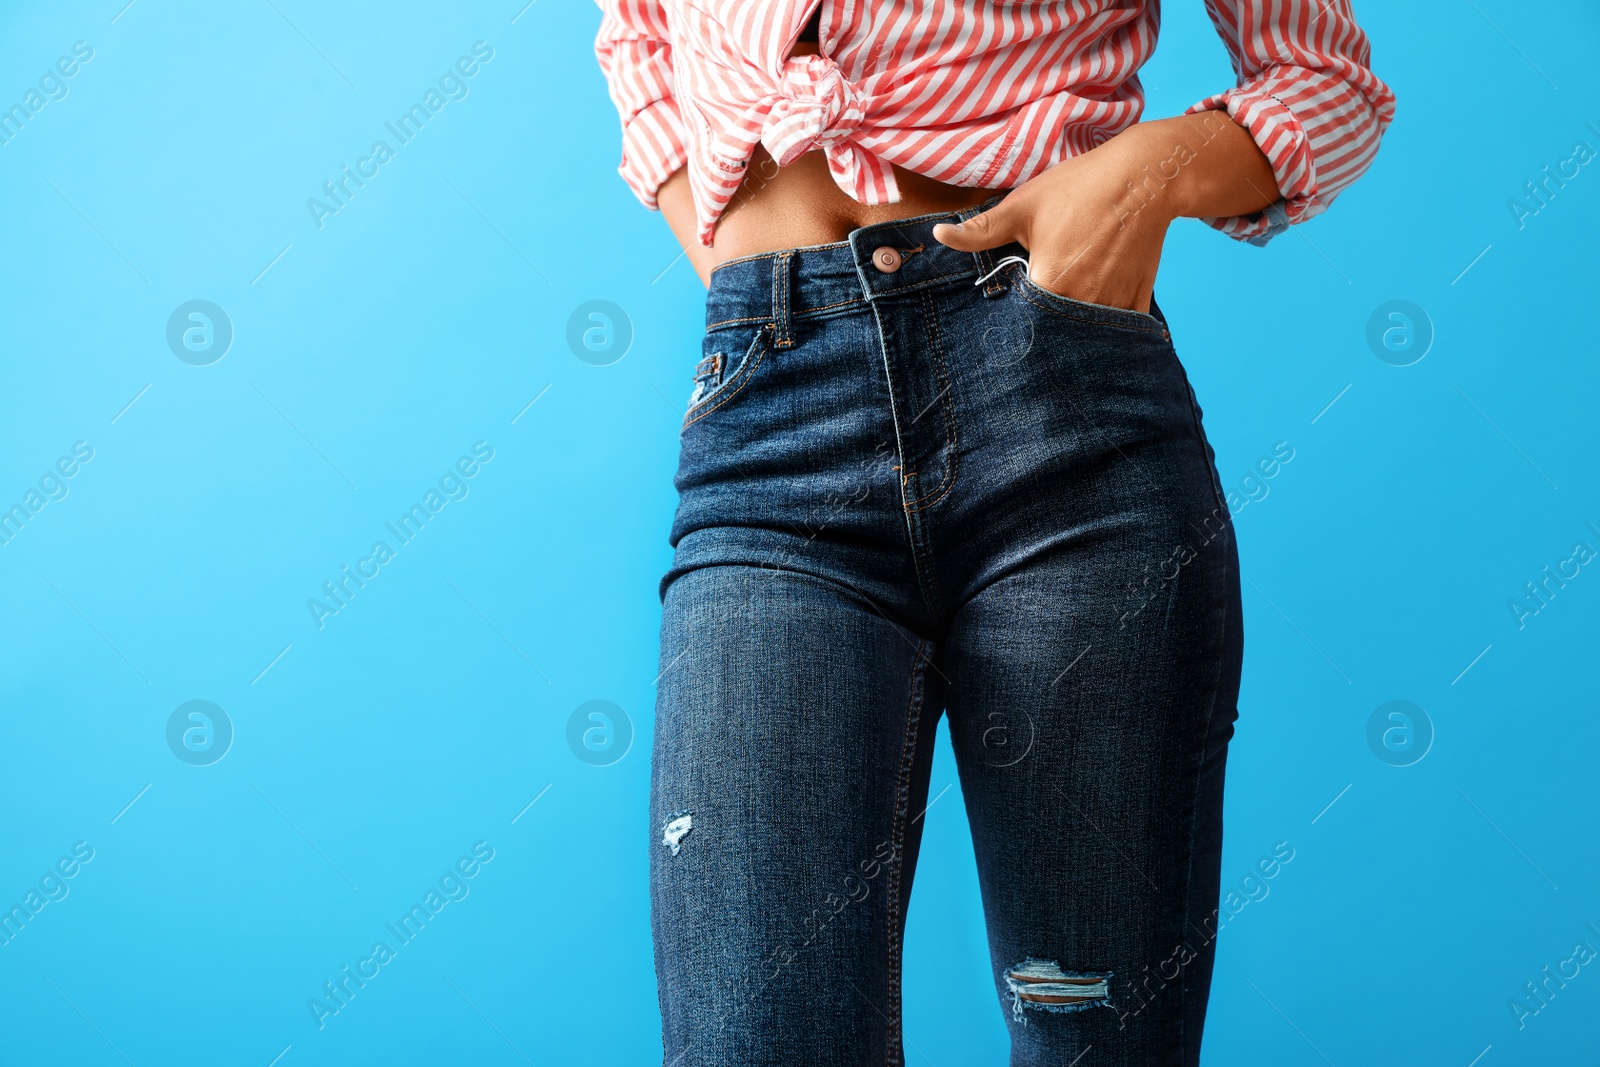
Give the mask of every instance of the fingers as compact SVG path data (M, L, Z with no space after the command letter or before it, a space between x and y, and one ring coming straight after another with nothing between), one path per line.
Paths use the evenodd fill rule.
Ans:
M1021 216L1017 209L1003 200L999 205L960 224L938 224L933 231L934 238L948 247L961 251L973 252L997 247L1022 238Z

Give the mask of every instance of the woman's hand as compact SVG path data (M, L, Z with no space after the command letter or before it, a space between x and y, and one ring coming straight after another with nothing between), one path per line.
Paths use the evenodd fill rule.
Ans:
M1166 230L1175 218L1186 216L1217 217L1254 214L1280 198L1270 166L1249 134L1221 112L1204 113L1138 124L1091 151L1064 161L1012 190L999 205L959 225L939 225L933 235L943 244L966 252L987 249L1015 241L1029 251L1028 277L1043 288L1072 299L1148 312Z

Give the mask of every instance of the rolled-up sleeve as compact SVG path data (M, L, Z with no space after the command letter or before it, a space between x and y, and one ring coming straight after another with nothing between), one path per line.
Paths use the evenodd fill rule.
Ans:
M1258 215L1203 220L1230 236L1260 245L1291 225L1322 213L1335 197L1367 169L1394 114L1394 94L1370 69L1370 46L1347 0L1206 0L1206 7L1233 60L1238 86L1194 104L1189 113L1221 109L1250 133L1270 163L1282 198Z
M597 0L603 16L594 49L622 123L622 157L619 173L643 205L655 211L657 192L666 179L683 166L687 157L682 121L673 91L672 55L666 16L661 0Z

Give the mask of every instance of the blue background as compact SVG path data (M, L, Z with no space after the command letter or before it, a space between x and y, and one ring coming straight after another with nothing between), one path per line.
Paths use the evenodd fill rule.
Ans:
M702 290L661 221L638 207L617 176L617 121L591 53L597 10L580 2L420 4L115 0L5 6L0 16L0 103L17 102L79 40L94 54L0 151L0 506L11 507L81 440L94 454L0 549L1 906L17 905L80 840L95 854L0 952L1 1063L22 1064L634 1063L660 1057L645 887L647 757L677 429L697 348ZM1510 1003L1581 942L1600 950L1600 856L1595 847L1600 566L1584 566L1520 627L1509 602L1582 542L1600 551L1594 299L1600 166L1586 165L1520 226L1508 202L1582 141L1600 151L1599 12L1578 0L1551 0L1534 19L1510 0L1368 3L1360 11L1400 112L1372 171L1326 215L1258 251L1186 221L1171 233L1158 291L1201 400L1224 483L1238 491L1248 649L1238 738L1231 753L1224 880L1249 902L1223 929L1205 1047L1209 1063L1458 1065L1591 1062L1600 1035L1600 966L1585 966L1520 1026ZM991 988L971 851L947 742L941 743L905 955L908 1059L937 1066L1003 1062L1005 1034ZM1231 80L1225 54L1197 3L1169 3L1162 50L1146 70L1151 115L1170 114ZM495 858L321 1030L307 1005L481 840ZM479 40L494 57L320 229L306 205ZM320 629L307 606L480 440L494 459ZM594 298L615 301L632 321L632 348L608 367L578 360L565 339L572 310ZM177 359L165 340L169 315L194 298L219 304L234 329L225 359L200 367ZM168 717L190 699L218 704L235 734L223 760L192 767L167 746ZM1420 305L1435 337L1425 359L1397 368L1367 345L1373 310L1395 298ZM593 767L568 747L568 717L596 698L624 709L635 736L620 761ZM1412 766L1391 766L1367 740L1375 708L1411 700L1432 746ZM1280 440L1295 453L1270 481L1243 481ZM1281 841L1295 853L1271 880L1240 883Z

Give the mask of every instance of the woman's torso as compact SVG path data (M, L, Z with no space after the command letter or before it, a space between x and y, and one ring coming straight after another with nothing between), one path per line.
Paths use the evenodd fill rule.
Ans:
M976 205L993 196L993 190L950 185L893 167L902 198L897 204L863 205L841 190L830 174L822 152L811 150L786 167L779 167L766 150L757 144L744 182L719 222L710 261L714 264L780 249L825 244L844 240L852 230L883 222ZM821 9L820 4L792 49L791 55L817 54Z
M1156 23L1153 0L1039 0L1022 5L980 0L923 6L798 0L751 8L733 0L667 6L678 107L682 112L698 242L713 246L715 262L781 248L835 241L863 225L974 205L1100 143L1137 121L1144 100L1136 72L1154 44Z
M993 190L951 186L895 168L901 187L901 201L885 205L862 205L836 187L821 152L809 152L788 167L778 168L767 153L758 147L751 163L751 174L718 224L710 259L713 266L738 258L788 248L805 247L842 241L855 229L883 222L973 206L995 195Z

